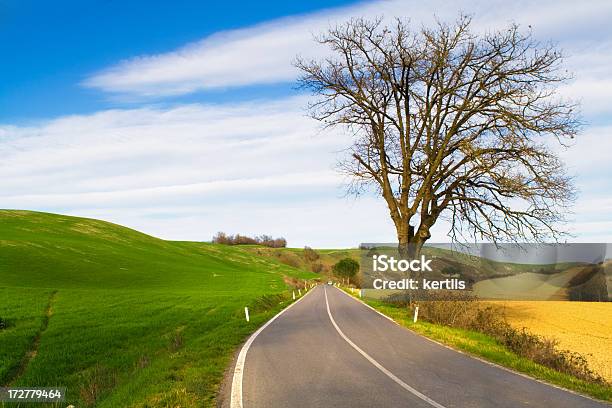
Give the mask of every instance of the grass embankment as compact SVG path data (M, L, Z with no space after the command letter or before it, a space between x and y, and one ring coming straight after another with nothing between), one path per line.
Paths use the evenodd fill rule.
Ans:
M612 387L579 379L571 375L560 372L536 363L530 359L521 356L511 350L492 336L474 331L439 324L435 324L420 320L414 324L411 314L406 308L384 302L380 300L362 299L368 304L394 320L399 324L422 335L456 349L544 381L587 395L606 401L612 401Z
M95 220L24 211L0 211L0 316L9 326L0 330L0 385L29 386L64 386L68 388L66 405L107 407L212 406L224 371L233 352L245 337L287 303L285 277L309 278L315 275L287 266L273 259L259 257L240 248L200 243L164 241L117 225ZM244 322L243 306L251 306L251 323Z

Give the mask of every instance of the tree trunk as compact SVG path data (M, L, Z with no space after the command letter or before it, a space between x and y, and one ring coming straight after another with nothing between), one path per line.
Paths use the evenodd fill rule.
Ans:
M431 235L423 236L420 234L415 234L415 227L407 223L407 227L398 231L398 241L399 239L398 249L399 255L401 259L415 259L419 257L423 246L425 242ZM415 291L408 289L405 290L406 296L409 306L411 306L423 296L422 289L420 285L423 277L423 273L417 273L408 271L406 278L411 279L417 279L419 283L419 288Z
M404 231L403 229L398 231L398 251L401 258L408 259L412 259L416 258L420 255L422 247L425 241L419 236L415 234L415 230L414 226L408 224L406 229Z
M411 257L411 244L414 240L414 226L407 224L400 227L397 232L398 238L398 249L399 255L403 258L407 258Z

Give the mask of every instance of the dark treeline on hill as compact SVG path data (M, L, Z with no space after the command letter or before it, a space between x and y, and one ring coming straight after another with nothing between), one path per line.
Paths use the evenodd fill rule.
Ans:
M219 232L213 237L212 242L214 243L228 245L261 245L273 248L282 248L286 247L287 243L286 239L281 237L279 238L273 238L272 236L264 235L254 237L250 237L238 234L233 235L229 235L223 232Z

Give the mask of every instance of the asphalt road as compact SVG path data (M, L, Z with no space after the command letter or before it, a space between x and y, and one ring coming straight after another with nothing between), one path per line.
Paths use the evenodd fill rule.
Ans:
M430 341L399 326L336 288L329 286L318 286L262 330L249 345L244 356L241 385L242 404L245 408L304 407L422 407L426 408L475 407L607 407L611 406L539 382L483 362Z

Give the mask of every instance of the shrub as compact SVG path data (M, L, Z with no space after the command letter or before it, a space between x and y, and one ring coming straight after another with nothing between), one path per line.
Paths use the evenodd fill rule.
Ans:
M453 276L461 273L461 268L457 266L453 265L451 265L444 267L441 272L445 276Z
M307 282L303 280L293 277L288 276L284 276L283 279L286 285L291 287L295 289L302 289L306 287Z
M513 327L508 323L501 307L480 302L475 296L462 292L425 293L420 299L425 299L418 302L420 318L429 322L443 325L476 331L490 336L516 354L542 365L592 383L607 384L606 380L590 369L585 358L579 354L565 350L560 350L556 341L530 333L525 328L519 329ZM403 306L409 305L406 294L396 294L389 297L387 301Z
M308 262L312 262L317 261L320 257L320 256L316 251L311 248L305 245L303 253L304 259Z
M231 245L233 243L232 238L231 236L227 236L224 232L219 232L213 237L212 242L214 243L227 245Z
M424 317L433 322L438 324L442 324L457 327L462 327L469 326L476 318L476 312L473 306L475 300L468 295L462 296L457 296L453 299L444 298L444 292L437 295L443 299L431 299L423 302L425 306L422 309Z
M236 245L254 245L260 243L254 238L250 238L252 237L245 236L238 234L236 234L233 238L233 244Z
M290 252L284 252L279 255L279 261L284 264L288 265L295 268L299 268L300 266L300 261L299 256L295 254Z
M284 248L287 246L287 242L285 238L278 238L274 240L272 248Z
M283 238L278 238L274 239L273 237L267 235L263 235L261 236L256 238L258 244L273 248L282 248L286 247L286 240Z
M324 268L322 263L318 262L311 264L311 271L315 273L320 273L322 272Z
M0 317L0 330L5 329L8 325L6 321L5 319L4 321L4 319Z
M524 328L520 329L514 328L507 324L502 324L497 325L499 330L493 333L488 333L518 355L528 358L537 363L563 373L565 373L588 382L597 383L605 385L608 384L605 379L590 369L587 361L583 356L578 353L558 349L558 342L555 340L536 335L529 332Z
M217 244L232 245L261 245L273 248L284 248L287 244L286 238L273 238L267 235L262 235L254 238L243 235L237 234L233 236L223 232L219 232L213 237L212 242Z

